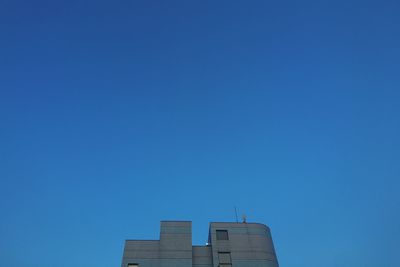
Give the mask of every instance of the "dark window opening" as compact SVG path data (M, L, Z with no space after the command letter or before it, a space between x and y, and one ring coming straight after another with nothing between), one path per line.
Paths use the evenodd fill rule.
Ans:
M228 231L226 230L216 230L216 236L217 240L229 240L228 233Z
M231 257L231 253L229 252L220 252L218 253L219 265L221 267L231 267L232 265Z
M139 267L139 264L133 263L128 263L127 267Z

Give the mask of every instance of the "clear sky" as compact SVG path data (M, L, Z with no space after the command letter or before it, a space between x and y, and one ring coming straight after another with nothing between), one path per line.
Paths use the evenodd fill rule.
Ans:
M160 220L193 220L193 244L206 244L209 221L234 221L234 206L247 215L249 221L265 223L271 227L278 257L281 267L398 267L400 234L400 1L218 1L162 1L140 0L106 1L41 1L0 0L0 265L10 267L111 267L120 265L124 239L158 239Z

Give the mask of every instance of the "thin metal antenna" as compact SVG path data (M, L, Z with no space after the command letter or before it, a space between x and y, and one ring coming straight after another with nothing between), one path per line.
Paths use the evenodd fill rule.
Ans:
M237 211L237 207L236 206L234 207L235 209L236 223L238 223L238 218Z

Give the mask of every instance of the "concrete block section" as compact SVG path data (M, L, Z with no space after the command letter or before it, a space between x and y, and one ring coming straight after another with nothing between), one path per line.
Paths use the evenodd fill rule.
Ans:
M178 251L187 253L186 258L191 258L192 254L192 223L189 221L185 222L179 221L178 222L174 221L161 221L160 238L160 251L174 251L178 252Z
M239 267L245 267L253 265L278 267L278 263L269 228L266 225L257 223L221 223L218 222L210 224L210 239L213 257L213 266L218 267L225 262L221 262L221 252L229 254L232 261L232 266ZM222 230L227 233L221 234Z
M193 246L193 250L192 259L193 259L192 264L193 267L211 267L213 266L212 261L212 253L211 246Z
M209 238L209 244L206 246L192 246L192 225L190 221L162 221L160 227L160 240L126 240L121 267L135 266L142 267L232 267L279 267L271 235L270 229L265 224L251 223L219 223L221 222L210 223Z

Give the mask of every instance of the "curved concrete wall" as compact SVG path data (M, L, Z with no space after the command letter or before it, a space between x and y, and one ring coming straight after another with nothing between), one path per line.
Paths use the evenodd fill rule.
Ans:
M279 267L271 235L270 230L266 225L255 223L210 223L210 241L213 252L213 259L214 267L219 267L220 261L219 263L218 252L230 252L231 258L232 266L239 267L251 267L255 266L260 267L264 266L267 267ZM216 230L227 230L229 239L227 240L218 240L216 236Z

